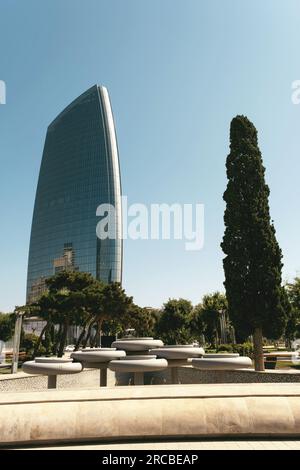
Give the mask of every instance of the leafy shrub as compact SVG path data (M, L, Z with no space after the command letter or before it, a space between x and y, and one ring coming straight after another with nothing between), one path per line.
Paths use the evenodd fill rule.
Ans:
M218 346L217 351L218 352L226 352L230 353L233 352L233 346L235 345L229 344L222 344Z
M30 334L24 334L23 338L21 340L20 349L26 352L27 357L29 358L34 356L34 350L38 340L38 336L34 335L36 334L28 333Z
M242 356L247 356L252 357L253 355L253 346L251 342L245 342L241 344L220 344L216 350L217 353L221 352L236 353L240 354Z
M13 314L8 314L0 313L0 340L4 341L5 342L11 339L14 333L14 318Z
M234 344L233 347L233 352L238 353L242 356L246 356L253 357L253 344L250 342L245 342L241 344Z

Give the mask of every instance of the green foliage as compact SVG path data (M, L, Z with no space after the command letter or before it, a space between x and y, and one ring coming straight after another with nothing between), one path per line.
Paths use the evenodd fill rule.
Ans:
M127 296L124 290L119 283L110 283L108 284L95 280L93 284L88 287L85 291L86 299L86 309L88 313L88 318L89 326L87 332L87 334L80 338L76 345L76 349L81 341L85 347L89 339L91 346L95 346L100 344L101 333L104 322L111 322L110 326L118 330L118 325L126 315L133 305L132 298ZM93 334L93 325L95 331Z
M156 329L159 317L161 312L155 309L143 308L133 304L128 310L127 314L123 317L120 324L122 329L123 334L127 329L135 329L135 335L140 337L147 336L156 336Z
M261 329L266 337L275 339L282 335L287 319L288 305L284 290L281 285L282 254L276 239L274 226L270 219L268 199L269 189L265 182L265 171L257 140L257 132L253 124L245 116L237 116L231 121L230 138L230 152L226 163L228 183L224 196L226 207L224 216L225 230L222 246L225 256L223 263L225 275L225 286L229 309L229 316L240 338L246 338L257 329Z
M46 321L46 325L41 334L35 349L36 354L41 345L43 336L45 335L45 346L46 352L54 351L58 356L62 356L66 342L68 326L82 324L86 316L87 298L86 289L95 282L94 278L88 273L73 271L62 271L46 279L47 290L42 295L39 300L30 306L39 316ZM59 338L54 339L54 333L51 329L53 324L60 325L59 334Z
M247 356L252 358L253 356L253 344L250 342L245 342L241 344L234 344L233 347L233 351L234 353L238 353L242 356Z
M46 283L48 290L40 299L41 311L46 311L51 313L52 321L58 324L62 323L73 324L78 324L85 312L86 300L86 289L93 285L95 281L91 274L82 272L72 271L62 271L46 280Z
M22 335L21 341L20 344L20 350L26 351L27 359L30 359L34 357L34 353L38 340L38 336L34 335L36 334L26 334Z
M288 343L289 343L296 338L300 338L300 278L296 277L293 283L286 284L286 291L287 295L291 308L285 330L285 337Z
M293 310L294 310L300 313L300 278L296 276L293 283L288 283L286 284L286 288L289 300Z
M108 336L116 336L118 335L119 337L124 335L124 330L123 326L121 322L117 320L104 320L102 324L101 330L103 335Z
M77 271L69 271L65 270L58 273L46 279L46 285L50 292L70 291L75 292L79 292L93 284L95 280L90 273L81 272Z
M14 333L14 316L15 315L11 314L0 313L0 340L5 342L11 339Z
M244 342L246 343L238 344L232 344L234 343L228 344L222 344L217 347L216 352L219 353L223 353L227 352L228 353L237 353L241 355L242 356L247 356L252 357L253 353L253 344L250 342Z
M214 292L213 294L209 294L204 296L201 304L198 304L194 309L192 316L192 330L198 337L202 334L204 335L206 340L212 347L216 346L221 335L220 326L220 316L221 312L227 313L227 300L225 295L219 292ZM229 327L229 322L227 326Z
M111 283L107 284L95 280L93 284L88 287L85 291L87 301L86 306L87 310L95 316L95 319L101 322L104 320L116 320L126 314L132 306L132 297L128 297L119 283Z
M157 324L157 335L167 344L180 344L189 343L192 338L191 324L193 307L190 301L183 299L171 299L166 303L164 305L160 317Z
M233 351L233 345L231 344L220 344L217 348L216 352L225 352L232 353Z

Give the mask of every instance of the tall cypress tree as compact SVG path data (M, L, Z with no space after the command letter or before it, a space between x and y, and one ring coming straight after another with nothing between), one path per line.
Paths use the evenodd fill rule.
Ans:
M269 338L276 339L280 337L283 332L287 317L287 309L285 292L281 284L282 254L277 241L273 224L270 218L268 199L269 189L265 182L265 170L258 144L256 127L244 116L237 116L231 121L230 134L230 152L226 163L228 183L223 198L226 203L224 218L225 226L225 232L221 246L226 256L223 261L225 277L224 285L228 302L229 316L239 337L246 337L253 334L255 370L264 370L262 341L263 335Z

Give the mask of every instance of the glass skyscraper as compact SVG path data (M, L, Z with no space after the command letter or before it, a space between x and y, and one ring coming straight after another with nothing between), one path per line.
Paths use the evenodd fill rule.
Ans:
M118 151L113 116L108 93L105 87L95 85L82 94L61 112L48 127L40 170L33 215L29 253L27 285L27 301L34 301L44 289L45 278L61 270L77 270L91 273L95 278L108 282L116 281L121 283L122 273L122 243L121 184ZM101 204L112 204L115 208L115 239L99 239L96 234L96 227L100 217L96 215L96 209Z

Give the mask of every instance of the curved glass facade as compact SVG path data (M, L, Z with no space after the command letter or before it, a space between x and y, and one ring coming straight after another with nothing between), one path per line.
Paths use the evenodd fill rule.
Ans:
M39 176L33 216L29 253L27 285L27 302L36 299L44 289L44 279L60 270L68 269L88 272L98 279L108 282L114 281L121 282L122 274L122 240L121 187L118 152L113 117L107 90L103 87L95 85L80 96L64 109L48 127ZM115 207L115 216L116 238L101 240L96 236L96 226L100 219L95 214L98 205L108 203Z

